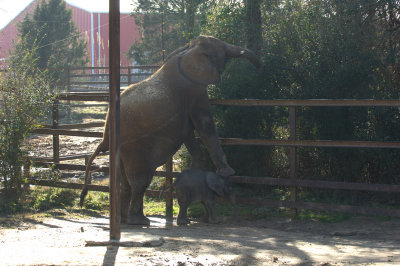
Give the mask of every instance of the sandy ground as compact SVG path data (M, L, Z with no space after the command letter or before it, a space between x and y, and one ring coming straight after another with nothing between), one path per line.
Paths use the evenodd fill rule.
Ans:
M162 217L151 217L151 224L148 228L123 225L121 241L164 240L163 245L156 247L119 247L113 246L85 247L86 241L109 241L108 218L104 218L82 219L53 218L37 222L25 223L14 229L0 228L0 259L2 265L400 265L400 220L396 219L386 221L365 217L358 217L339 223L324 223L316 221L291 221L290 219L274 218L255 221L238 221L213 225L193 221L189 226L179 227L173 222L168 222Z
M31 221L11 229L0 227L0 265L7 265L325 265L400 265L400 219L384 220L366 217L358 217L339 223L324 223L316 221L301 221L278 218L271 218L255 221L242 220L214 225L196 222L186 227L179 227L161 217L151 217L151 226L147 227L123 226L121 241L132 241L139 242L150 239L165 241L159 247L85 247L86 241L105 241L109 240L108 217L88 219L52 218L39 222ZM60 136L61 148L61 156L85 152L93 152L100 139ZM35 148L34 156L52 156L51 136L35 136L29 141ZM107 155L95 162L100 165L107 163Z

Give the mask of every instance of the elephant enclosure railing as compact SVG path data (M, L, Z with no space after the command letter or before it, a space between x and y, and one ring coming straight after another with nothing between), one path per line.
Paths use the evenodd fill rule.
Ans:
M331 140L300 140L296 138L296 109L306 107L375 107L400 108L400 100L330 100L324 99L302 100L255 100L243 99L239 100L210 100L213 105L253 107L257 106L284 107L288 108L290 138L277 140L263 139L220 138L222 145L269 146L280 146L289 148L289 176L285 178L234 176L228 178L234 183L253 184L288 187L290 191L290 200L283 201L261 198L237 197L237 203L264 206L275 206L296 209L310 209L314 210L346 212L362 214L390 216L400 217L400 209L318 203L310 202L301 202L297 200L297 194L298 188L311 188L344 190L400 193L400 185L388 184L371 184L299 179L297 177L297 155L296 148L301 147L319 147L385 149L400 149L400 141L353 141ZM84 164L70 164L62 162L69 160L89 157L89 153L65 156L61 156L59 150L59 135L102 138L102 132L86 131L82 129L102 127L104 123L59 124L58 106L61 101L83 101L108 102L108 92L104 91L91 92L74 90L60 94L53 107L53 124L43 128L37 129L34 133L43 134L49 134L53 136L53 156L45 158L32 158L36 167L47 167L51 165L60 170L67 170L84 171L86 167ZM46 180L29 179L30 184L81 189L83 184ZM171 160L166 166L164 171L157 171L155 175L166 177L166 183L171 183L173 177L177 177L179 173L172 171ZM162 194L167 200L167 214L172 216L172 192L163 192ZM89 190L109 192L109 186L90 185ZM108 167L91 166L93 171L108 172ZM78 81L81 83L75 83L69 79L69 86L80 84L88 85L91 81ZM159 196L161 192L148 190L145 194ZM126 85L134 80L128 76L132 69L128 69ZM88 78L100 77L101 72L92 77L93 72ZM146 69L157 69L147 65ZM96 83L102 85L104 81L96 81L101 83ZM82 77L76 75L70 77ZM152 74L147 71L147 75Z

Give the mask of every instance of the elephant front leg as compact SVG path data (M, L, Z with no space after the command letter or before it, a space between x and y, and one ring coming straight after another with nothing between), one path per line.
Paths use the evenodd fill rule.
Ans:
M202 155L200 147L198 142L195 137L194 130L189 130L188 136L186 138L184 142L184 144L186 147L191 156L191 168L196 169L203 169L202 160Z
M215 210L215 201L213 200L207 200L205 203L206 207L207 206L208 213L209 219L208 217L208 222L214 224L218 223L218 221L216 217Z
M204 209L204 214L202 219L203 221L208 223L210 219L209 209L208 206L205 201L201 201L202 204Z
M213 119L209 110L209 103L207 102L204 106L194 109L191 118L196 130L199 134L202 141L205 144L213 162L217 168L217 173L223 176L229 176L234 174L235 172L229 165L226 158L219 141L218 136L215 125ZM208 108L206 107L208 103Z

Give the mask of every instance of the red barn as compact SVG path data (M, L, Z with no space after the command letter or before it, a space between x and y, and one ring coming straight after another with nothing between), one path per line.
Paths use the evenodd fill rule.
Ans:
M72 19L75 23L78 29L87 43L87 53L89 58L90 66L108 66L109 28L108 29L109 20L109 14L102 12L94 12L72 5L67 2L67 8L72 9ZM38 1L34 0L7 25L2 29L0 31L0 65L6 65L9 50L13 49L13 42L16 42L18 38L18 23L22 21L27 14L32 14ZM127 57L126 54L133 42L141 39L133 17L130 16L129 13L121 13L120 18L120 50L121 66L128 66L133 64Z

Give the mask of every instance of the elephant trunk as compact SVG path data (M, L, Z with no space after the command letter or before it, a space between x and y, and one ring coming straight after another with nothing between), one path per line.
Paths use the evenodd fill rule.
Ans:
M234 58L244 58L246 59L253 64L256 68L260 68L262 65L261 61L259 60L255 54L251 51L238 46L233 45L229 44L226 44L226 51L227 57Z

